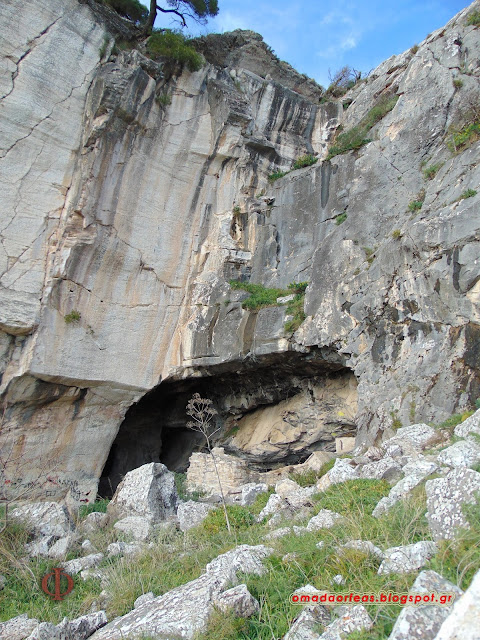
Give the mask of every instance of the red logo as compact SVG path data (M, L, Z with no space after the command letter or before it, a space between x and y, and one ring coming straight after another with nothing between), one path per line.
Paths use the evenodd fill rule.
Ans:
M50 573L44 576L41 583L42 589L46 594L50 596L56 601L60 601L71 592L74 586L74 582L71 576L65 572L62 568L54 568ZM53 594L48 587L48 581L54 575L55 583L55 590ZM62 576L66 578L67 584L66 590L61 591L61 580Z

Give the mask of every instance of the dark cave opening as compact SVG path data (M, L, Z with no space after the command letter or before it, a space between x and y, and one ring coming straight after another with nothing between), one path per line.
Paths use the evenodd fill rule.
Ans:
M276 404L298 393L304 382L322 377L353 373L345 367L336 351L324 349L313 349L306 353L292 351L253 358L247 358L242 362L227 363L206 368L196 369L194 377L163 382L149 392L129 409L113 443L99 483L99 496L110 498L122 478L128 471L150 462L163 462L171 471L186 472L191 452L204 450L205 443L202 435L187 428L186 405L194 393L212 399L215 407L218 411L217 423L220 439L244 416L258 408Z

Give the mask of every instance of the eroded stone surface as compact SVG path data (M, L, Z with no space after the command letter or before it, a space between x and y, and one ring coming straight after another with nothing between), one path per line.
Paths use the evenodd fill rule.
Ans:
M474 577L469 587L462 596L456 602L451 613L442 624L437 635L435 636L435 640L476 640L479 636L479 632L478 623L480 615L480 572L477 572Z
M422 541L408 545L395 547L385 550L384 554L384 558L378 570L378 574L399 573L409 573L418 569L425 565L430 558L434 556L438 549L435 543L430 541Z

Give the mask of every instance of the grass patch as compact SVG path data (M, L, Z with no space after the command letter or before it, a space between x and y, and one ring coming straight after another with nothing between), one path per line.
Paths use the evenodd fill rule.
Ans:
M462 128L452 132L446 142L448 148L454 153L458 153L464 150L480 139L480 121L476 121L466 125Z
M110 499L106 498L101 498L92 503L80 506L78 511L78 515L79 519L83 519L91 513L95 512L106 513L107 509Z
M198 501L200 497L204 496L206 492L200 491L189 491L187 488L187 477L186 473L175 472L175 484L179 498L186 501L191 500Z
M253 525L255 521L254 517L248 508L237 505L227 505L227 512L232 530L239 530L246 529ZM218 508L209 512L209 514L200 526L201 530L209 535L216 534L223 530L227 530L225 515L223 509Z
M163 94L157 95L155 99L156 103L160 106L164 107L170 105L172 101L171 97L168 94L164 93Z
M305 155L301 156L295 160L295 161L292 165L292 170L294 170L310 166L314 164L318 161L318 158L309 153Z
M373 510L381 498L387 496L391 487L385 480L359 479L356 479L331 486L324 492L316 495L315 499L318 504L319 509L328 509L346 515L353 516L356 511L358 516L363 518L365 514L371 515Z
M469 26L476 26L480 25L480 11L476 10L474 10L468 15L466 23Z
M80 312L76 310L72 310L70 313L64 316L65 323L69 324L77 322L81 319L81 314Z
M198 53L190 43L189 39L179 32L166 29L154 31L147 41L147 52L151 58L156 59L163 58L186 67L189 71L194 72L199 70L204 64L204 60L202 55Z
M346 213L345 212L343 213L338 215L335 219L335 224L338 225L339 225L346 221L347 217L348 217Z
M443 165L443 163L439 163L431 165L429 167L425 168L423 172L424 178L428 180L432 180L435 177L439 170Z
M384 116L393 109L399 97L390 95L382 98L366 115L358 124L347 131L339 134L335 142L330 149L326 159L329 160L335 156L345 153L348 151L358 149L365 144L371 141L371 138L367 137L368 133L373 126L383 119Z
M304 293L297 293L292 301L288 302L286 311L288 315L293 315L292 319L287 321L284 328L287 333L294 333L300 326L304 321L306 317L304 310Z
M472 189L467 189L466 191L461 194L458 200L467 199L476 195L477 195L477 191Z
M302 487L312 486L331 469L332 469L335 463L336 458L332 458L332 459L324 463L318 471L310 470L303 472L292 472L288 474L289 479L293 480Z
M279 179L283 177L289 173L288 171L278 171L273 173L268 176L268 181L272 183Z

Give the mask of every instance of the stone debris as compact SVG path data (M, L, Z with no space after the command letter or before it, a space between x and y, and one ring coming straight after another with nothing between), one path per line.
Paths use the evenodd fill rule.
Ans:
M141 606L146 603L150 602L155 599L155 596L153 592L148 592L144 594L143 594L136 599L134 603L134 608L137 608Z
M319 636L317 640L338 640L356 631L368 630L373 626L373 622L365 608L361 605L347 606L338 607L335 612L338 617L326 627L325 631Z
M258 602L251 594L248 590L246 584L240 584L222 593L213 600L213 604L224 613L232 612L236 617L248 618L260 611L260 606Z
M316 485L317 492L323 492L329 487L335 484L342 483L348 480L354 479L358 477L358 471L350 459L337 458L333 467L323 476L319 479Z
M337 574L331 579L331 583L334 584L341 586L342 585L346 584L346 580L345 579L341 574Z
M386 455L394 457L398 457L404 455L411 455L419 452L425 449L429 444L437 435L436 430L425 423L420 423L399 428L394 436L383 443L382 448Z
M179 527L181 531L186 531L201 524L208 515L211 510L215 508L213 505L198 502L190 500L191 501L184 502L180 504L177 510L177 516L179 520Z
M480 408L471 416L455 427L454 433L458 437L465 438L471 442L478 443L478 436L480 436Z
M400 480L403 475L401 465L390 456L387 456L377 461L368 462L365 464L358 466L358 477L368 479L377 479L379 480L384 479L390 483L394 483Z
M34 536L53 536L57 538L65 537L73 531L74 525L66 508L55 502L40 502L26 504L16 508L11 512L10 517L13 521L17 521L27 526Z
M479 622L480 620L480 570L475 575L470 585L463 595L456 601L450 614L443 623L434 639L436 640L479 640L480 636Z
M23 640L29 636L39 625L39 621L33 618L29 618L27 614L23 614L4 622L0 622L0 638L7 640Z
M94 533L106 527L109 521L109 517L107 513L93 512L88 514L79 527L85 534Z
M96 567L100 564L104 557L104 553L97 553L95 554L90 554L90 555L75 559L62 563L62 566L65 572L73 576L83 570Z
M57 629L66 633L68 640L87 640L94 632L107 624L107 617L105 611L99 611L85 615L70 621L66 617L57 627Z
M108 514L118 519L134 516L140 516L149 520L153 523L162 521L176 513L178 498L175 483L174 474L168 470L166 466L160 463L149 463L127 473L119 485L107 509Z
M274 551L262 545L254 546L242 545L214 559L207 565L205 573L195 580L191 581L139 606L125 615L115 619L92 636L92 640L121 640L129 635L155 635L167 637L174 637L178 640L191 640L195 634L205 630L212 611L214 599L220 595L228 585L237 583L237 572L261 574L265 571L261 561Z
M429 480L426 484L427 504L427 519L435 540L446 539L454 539L456 530L460 527L469 527L468 523L462 511L462 504L471 504L475 502L475 492L480 490L480 474L470 469L459 468L451 471L446 477Z
M376 557L382 561L385 557L385 553L370 541L357 540L353 540L346 543L337 548L337 551L340 555L344 549L351 549L359 551L366 554L372 555Z
M282 511L288 511L288 506L286 502L280 495L274 493L270 495L270 496L265 507L261 511L257 517L257 522L261 522L264 518L269 516L274 515Z
M464 441L457 442L443 450L439 453L437 458L439 463L450 467L457 468L463 467L467 469L480 461L480 446L474 441L462 440Z
M430 604L422 606L405 606L401 611L389 636L389 640L410 640L415 637L424 640L433 640L443 622L452 610L453 606L453 601L451 606ZM434 571L421 571L408 593L415 594L430 594L434 592L439 594L451 592L461 596L462 592L457 586L450 582Z
M107 556L112 557L120 555L135 555L141 552L145 548L141 546L143 545L132 543L127 543L120 541L112 543L107 546Z
M288 535L292 534L292 528L288 527L281 527L283 528L276 529L267 534L265 537L266 540L272 540L280 538L286 535Z
M321 509L318 514L310 519L306 527L308 531L317 531L325 528L329 529L333 527L345 519L341 515L332 511L325 509Z
M420 568L426 564L430 558L434 556L438 550L436 543L429 541L422 541L408 545L388 548L384 553L384 558L378 570L378 574L401 573L410 573Z
M139 516L129 516L117 521L114 525L115 530L125 535L129 539L139 542L145 542L149 537L151 533L151 522L149 519Z
M240 487L241 491L241 498L240 502L241 506L247 506L253 504L255 501L257 496L268 491L268 485L264 483L248 483Z
M329 625L331 618L330 613L326 607L319 605L317 606L305 606L288 631L282 640L318 640L319 636L319 627Z
M412 461L408 463L403 467L403 471L407 470L407 475L402 479L390 490L389 495L382 498L377 504L372 513L373 517L378 517L382 515L386 512L398 502L407 497L411 490L420 484L423 480L434 472L439 466L435 463L420 459L417 461Z

